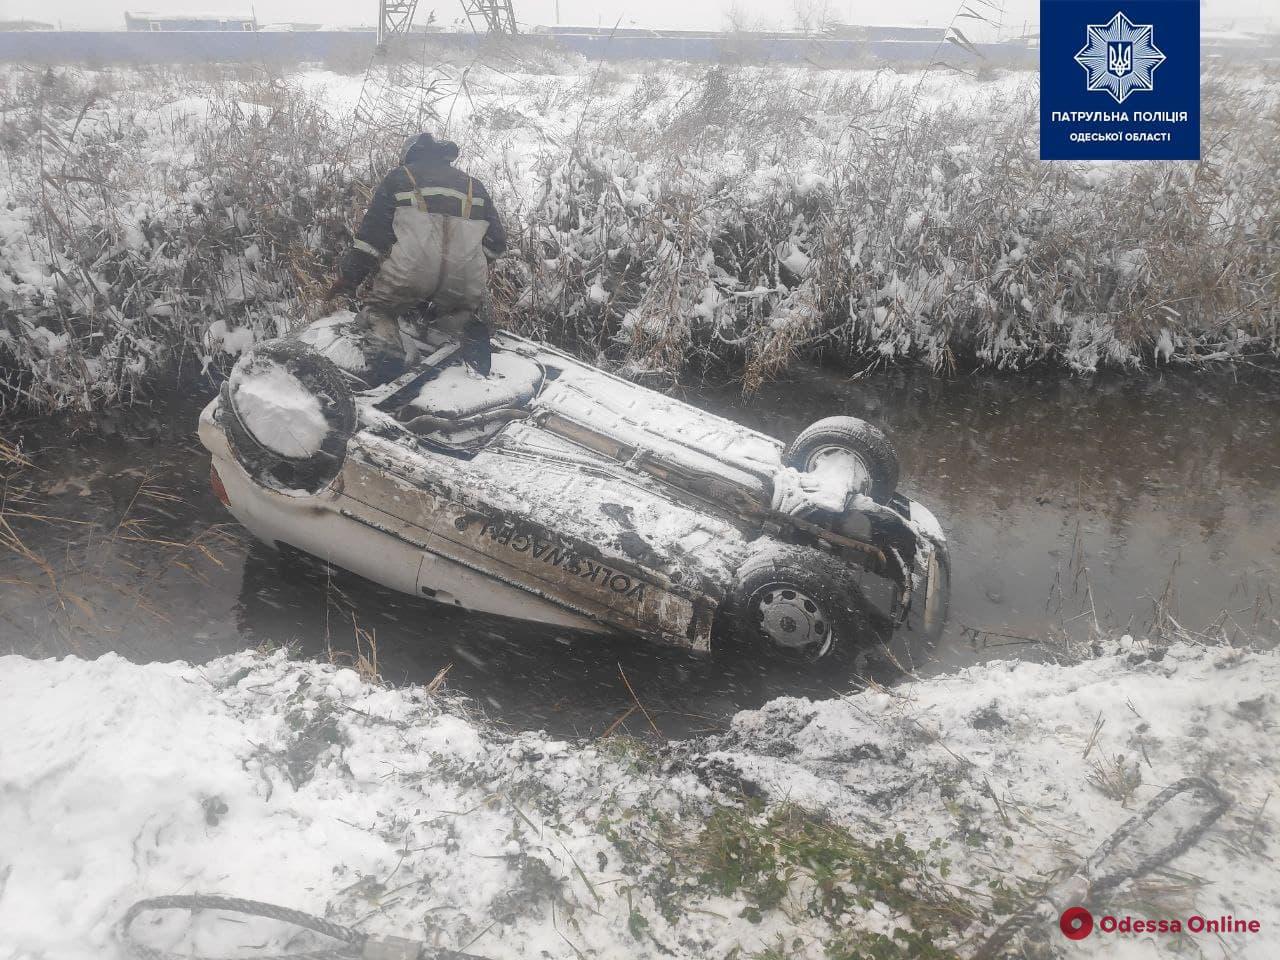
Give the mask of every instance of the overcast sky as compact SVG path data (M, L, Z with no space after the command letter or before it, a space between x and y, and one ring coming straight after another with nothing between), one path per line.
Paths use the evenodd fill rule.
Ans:
M237 14L252 10L261 22L306 21L339 24L374 23L378 0L126 0L0 0L0 19L30 18L59 24L65 28L80 27L95 29L122 27L124 9L169 13L190 12L226 12ZM732 0L558 0L561 24L608 25L717 29L726 25ZM796 24L796 7L827 7L835 18L856 23L947 23L961 0L900 0L890 6L878 0L769 0L735 0L740 13L757 25L790 28ZM1273 8L1277 0L1204 0L1205 17L1246 16ZM557 0L515 0L516 17L526 25L556 23ZM1038 0L1005 0L1005 22L1009 32L1020 32L1023 22L1034 23L1038 16ZM419 17L434 6L438 23L447 24L459 18L461 7L458 2L420 2Z

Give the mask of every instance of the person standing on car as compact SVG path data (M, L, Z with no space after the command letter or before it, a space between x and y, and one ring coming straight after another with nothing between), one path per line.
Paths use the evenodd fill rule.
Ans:
M490 368L490 328L480 314L488 291L488 263L506 252L506 234L488 191L479 181L453 166L460 152L456 144L424 132L407 140L400 165L384 177L374 194L351 246L342 254L329 298L354 293L366 279L368 283L360 313L372 340L371 373L377 383L387 382L403 372L405 357L397 320L407 311L431 305L435 312L435 322L445 331L462 336L464 360L486 376Z

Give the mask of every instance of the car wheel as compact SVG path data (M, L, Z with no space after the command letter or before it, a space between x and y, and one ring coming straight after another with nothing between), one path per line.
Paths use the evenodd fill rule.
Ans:
M305 344L292 340L278 340L258 344L240 358L222 389L222 421L230 448L237 461L256 482L267 487L288 492L315 493L327 486L339 473L345 460L347 444L357 425L357 412L353 396L338 366ZM237 404L237 391L246 380L267 367L281 368L295 379L317 402L325 427L323 437L312 452L303 456L286 456L264 444L246 424L244 413Z
M868 495L878 503L888 503L896 490L899 479L899 462L892 443L884 432L870 423L854 417L838 416L819 420L801 432L784 451L782 463L802 472L811 472L834 462L848 462L861 468L868 477Z
M870 620L865 599L851 572L835 559L816 551L797 547L776 547L749 557L741 566L727 605L728 627L739 640L788 660L807 662L849 654L870 635Z

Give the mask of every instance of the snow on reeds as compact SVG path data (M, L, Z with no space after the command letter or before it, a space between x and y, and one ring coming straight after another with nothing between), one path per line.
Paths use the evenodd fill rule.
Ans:
M296 96L276 78L253 76L202 81L159 73L84 74L44 69L8 73L1 135L7 172L0 209L0 355L9 398L41 409L88 408L129 399L145 383L181 364L200 366L223 346L237 349L288 324L299 294L322 277L358 200L339 153L333 153L334 123L315 100Z
M1074 164L1038 161L1035 77L1028 73L959 78L949 73L658 64L586 67L567 73L454 68L456 96L438 102L438 128L463 144L463 165L490 184L510 225L514 250L495 271L494 313L505 326L555 341L628 374L668 382L691 371L741 379L747 390L800 357L821 357L853 367L900 360L1013 369L1041 362L1072 371L1274 357L1280 352L1280 85L1261 72L1205 76L1204 161L1197 163ZM13 68L0 75L0 143L0 367L5 403L48 409L88 408L125 400L162 373L222 364L254 339L285 330L314 306L377 176L394 155L394 137L355 128L350 117L358 78L239 70L94 72Z

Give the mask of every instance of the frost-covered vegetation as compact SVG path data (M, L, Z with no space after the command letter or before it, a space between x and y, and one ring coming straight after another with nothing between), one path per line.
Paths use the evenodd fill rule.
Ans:
M1038 161L1035 76L1015 73L968 79L942 70L907 73L660 64L635 66L508 65L451 70L434 126L463 144L463 164L489 184L509 222L515 248L495 274L495 314L506 326L556 341L633 375L667 382L691 371L740 378L747 390L802 355L858 366L913 357L933 365L1017 368L1041 361L1074 371L1280 355L1280 85L1273 76L1216 72L1205 77L1203 163L1079 164ZM393 156L397 140L352 123L361 78L304 72L285 77L254 71L9 69L0 74L5 175L0 184L0 362L6 402L45 408L89 408L118 401L177 368L221 364L257 337L279 333L313 310L371 187Z

